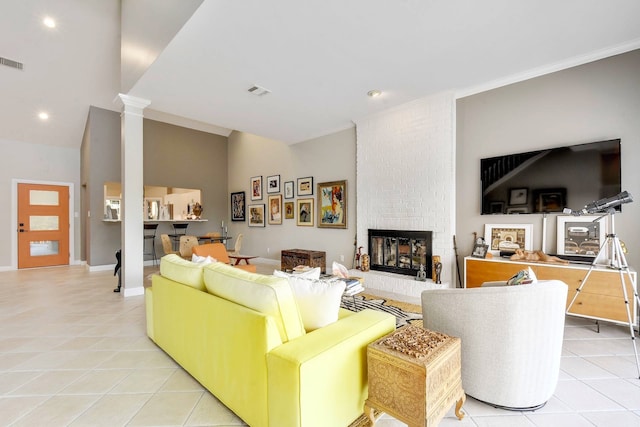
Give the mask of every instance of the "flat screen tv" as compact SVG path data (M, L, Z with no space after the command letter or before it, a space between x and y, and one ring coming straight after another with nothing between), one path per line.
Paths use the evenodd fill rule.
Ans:
M562 212L565 207L578 211L590 202L614 196L621 192L621 139L609 140L506 155L481 159L482 205L481 214L520 214L554 212Z

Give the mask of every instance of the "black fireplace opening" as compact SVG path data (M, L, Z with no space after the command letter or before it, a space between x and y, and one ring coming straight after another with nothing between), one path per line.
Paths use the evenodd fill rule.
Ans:
M370 269L412 276L416 276L420 268L420 264L424 266L427 279L432 277L432 231L381 230L368 229L369 245Z

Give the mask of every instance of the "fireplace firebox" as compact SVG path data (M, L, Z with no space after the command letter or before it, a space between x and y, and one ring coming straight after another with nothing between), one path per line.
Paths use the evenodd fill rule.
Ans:
M416 276L421 264L423 265L428 278L432 278L432 231L379 230L368 229L369 244L370 266L371 270L376 270L412 276Z

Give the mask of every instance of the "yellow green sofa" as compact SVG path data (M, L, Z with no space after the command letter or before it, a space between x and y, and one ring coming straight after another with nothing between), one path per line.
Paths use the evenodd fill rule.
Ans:
M160 274L153 276L152 286L146 289L145 295L148 336L161 348L214 395L249 425L255 427L346 427L362 413L364 401L367 395L366 352L367 344L395 330L395 318L387 313L365 310L355 313L341 309L338 321L307 333L304 329L288 279L251 273L220 263L201 265L184 260L176 255L167 255L161 259Z

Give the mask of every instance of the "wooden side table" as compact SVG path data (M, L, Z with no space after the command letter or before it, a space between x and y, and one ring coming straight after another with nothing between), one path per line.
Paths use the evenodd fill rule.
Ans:
M455 413L459 420L465 416L461 409L466 399L461 383L461 370L460 339L412 325L407 325L368 345L367 354L369 393L363 410L375 425L373 408L385 412L412 427L436 426L455 402Z

